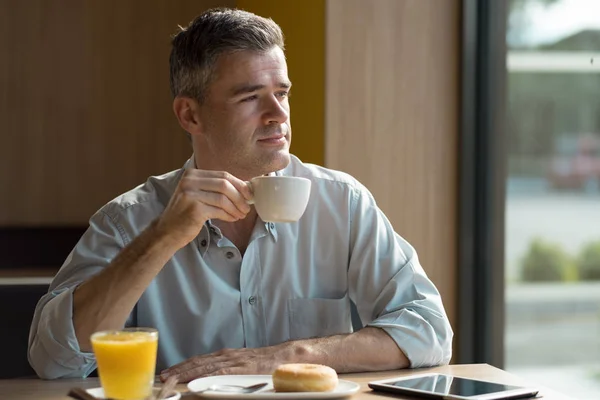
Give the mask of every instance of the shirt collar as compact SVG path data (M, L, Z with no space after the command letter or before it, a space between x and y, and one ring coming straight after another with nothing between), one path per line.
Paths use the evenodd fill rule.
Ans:
M196 169L195 156L192 152L192 156L184 163L183 169Z
M197 246L201 253L202 257L204 257L208 250L215 235L217 236L217 240L222 237L221 232L209 219L204 225L196 238ZM271 236L276 244L278 241L277 224L272 222L264 222L258 217L254 230L255 230L251 236L250 241L255 240L268 234ZM256 233L255 235L257 227L265 233Z

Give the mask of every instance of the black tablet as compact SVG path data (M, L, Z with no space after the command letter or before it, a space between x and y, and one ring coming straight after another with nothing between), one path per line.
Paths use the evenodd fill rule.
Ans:
M530 387L525 387L509 385L448 375L429 373L370 382L369 387L375 390L405 395L419 396L434 399L481 400L497 400L527 398L533 397L537 395L538 389Z

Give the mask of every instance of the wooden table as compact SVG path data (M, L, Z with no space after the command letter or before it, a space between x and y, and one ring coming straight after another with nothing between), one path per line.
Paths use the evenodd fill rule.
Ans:
M500 383L518 385L539 386L521 379L516 376L486 364L471 364L467 365L454 365L425 369L390 371L371 373L348 374L340 375L340 378L356 382L361 385L361 390L350 399L357 400L376 399L380 400L391 399L410 399L406 397L394 396L374 392L366 385L371 381L426 372L436 372L492 381ZM30 399L35 400L64 400L69 399L66 395L70 388L77 386L86 388L99 387L98 378L93 378L77 380L70 379L50 381L29 378L24 379L0 380L0 398L10 400ZM569 397L554 392L546 388L540 387L540 395L545 400L558 400L569 399ZM183 392L187 390L186 385L180 385L179 390Z

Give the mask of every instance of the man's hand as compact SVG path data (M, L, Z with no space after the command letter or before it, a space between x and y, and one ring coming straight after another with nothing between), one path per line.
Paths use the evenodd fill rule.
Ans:
M217 219L232 222L245 218L250 209L246 201L252 198L252 193L246 182L239 179L226 172L191 169L186 169L166 208L158 220L157 230L167 234L180 247L185 246L198 235L205 222L210 219Z
M290 347L285 343L280 345L251 349L246 348L238 349L226 349L206 355L193 357L181 363L171 367L161 372L160 378L164 381L171 376L177 377L179 382L188 382L196 378L215 375L261 374L270 374L275 370L277 366L283 363L290 362L289 358L292 353Z

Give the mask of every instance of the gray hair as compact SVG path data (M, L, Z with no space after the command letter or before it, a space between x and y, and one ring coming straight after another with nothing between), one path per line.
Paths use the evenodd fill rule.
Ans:
M201 14L185 28L180 26L180 31L173 36L170 58L170 88L173 96L183 96L193 98L201 102L205 99L207 89L215 72L214 68L218 58L221 54L246 50L261 52L270 51L275 45L284 50L284 38L280 27L271 18L264 18L249 12L235 9L218 8L209 10Z

